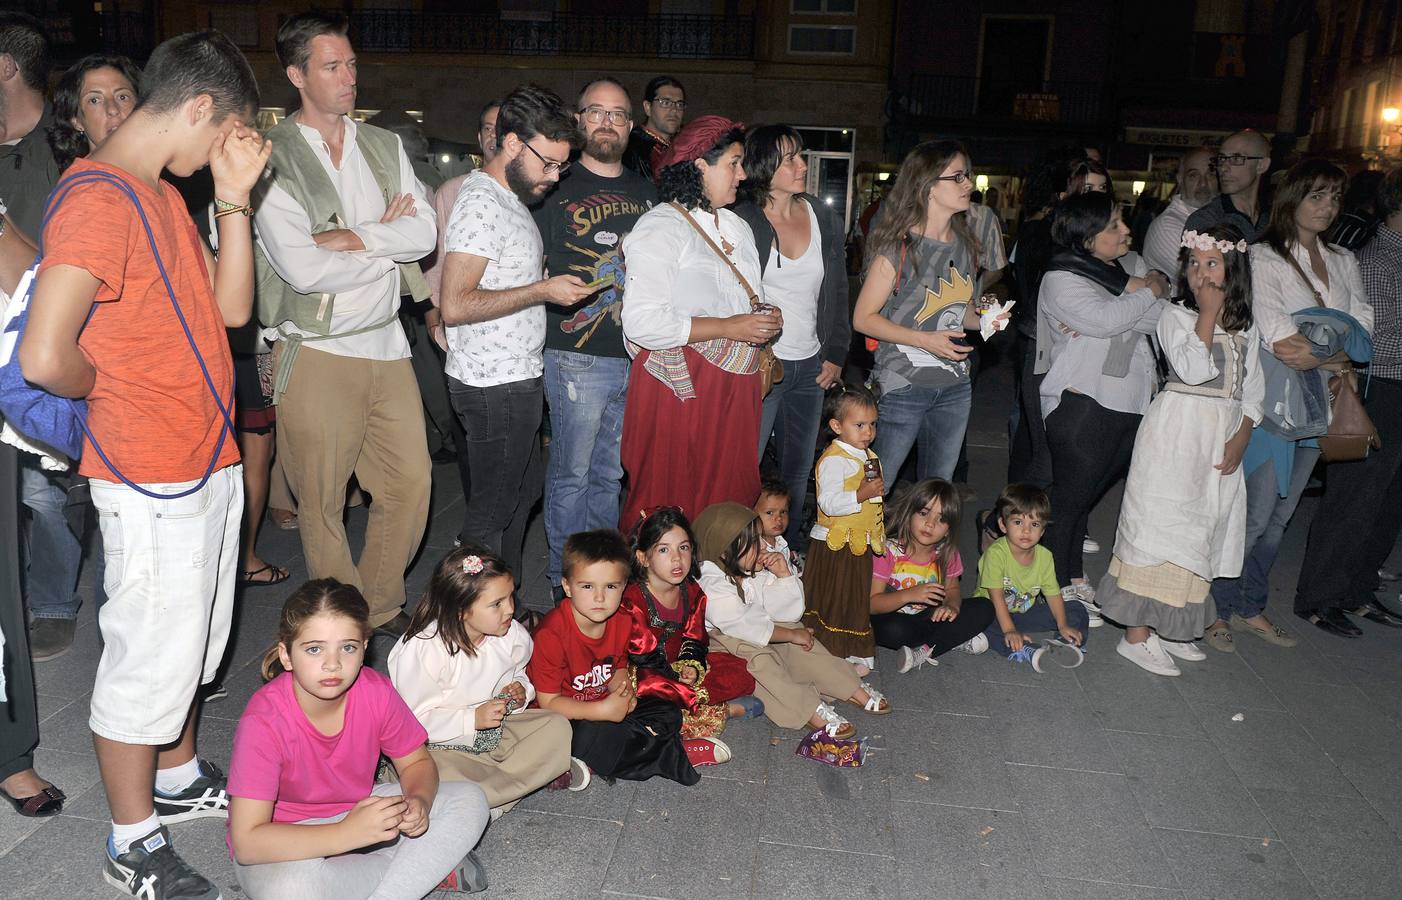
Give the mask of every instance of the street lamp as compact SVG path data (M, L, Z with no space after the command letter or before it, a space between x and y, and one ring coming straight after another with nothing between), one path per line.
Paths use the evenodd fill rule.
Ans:
M1402 109L1390 106L1382 109L1380 115L1382 123L1380 129L1381 147L1379 156L1384 159L1390 154L1391 136L1395 134L1402 134L1402 122L1398 122L1402 117Z
M1383 122L1390 125L1398 122L1399 118L1402 118L1402 110L1396 107L1386 107L1381 112L1381 117Z

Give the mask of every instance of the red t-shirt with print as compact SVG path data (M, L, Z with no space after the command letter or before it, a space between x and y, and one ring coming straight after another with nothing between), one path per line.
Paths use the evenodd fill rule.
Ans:
M603 699L608 695L607 685L617 667L627 667L631 620L629 616L616 614L606 621L604 634L598 639L587 638L578 628L570 604L568 599L546 615L533 636L534 648L527 672L538 693L556 694L578 701L591 702Z

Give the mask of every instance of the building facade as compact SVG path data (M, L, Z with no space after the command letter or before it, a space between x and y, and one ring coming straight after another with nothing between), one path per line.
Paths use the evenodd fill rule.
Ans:
M1397 0L1321 0L1317 5L1320 52L1313 66L1313 95L1319 99L1312 109L1309 151L1332 158L1352 169L1389 167L1402 163L1402 47L1402 15Z

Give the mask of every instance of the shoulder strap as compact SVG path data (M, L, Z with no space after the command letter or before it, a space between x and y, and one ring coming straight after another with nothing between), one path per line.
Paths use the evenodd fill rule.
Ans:
M1318 306L1322 307L1326 307L1321 295L1310 280L1297 260L1294 256L1294 251L1287 248L1286 258L1303 282L1314 298Z
M760 300L757 294L732 260L714 241L684 207L675 201L670 201L669 205L678 211L720 259L726 263L746 293L753 306L760 306Z

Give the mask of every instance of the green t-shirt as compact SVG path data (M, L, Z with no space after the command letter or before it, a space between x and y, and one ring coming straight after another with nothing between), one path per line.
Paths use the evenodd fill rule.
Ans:
M1004 600L1010 613L1021 613L1031 609L1039 595L1060 595L1052 553L1040 544L1034 548L1032 565L1024 567L1015 560L1006 537L1002 537L989 546L980 559L978 567L979 576L976 596L990 597L990 590L998 589L1004 591Z

